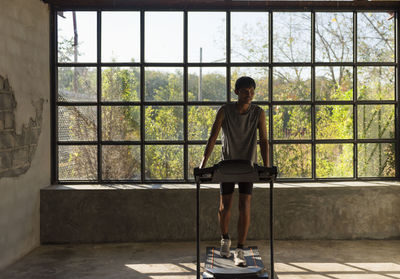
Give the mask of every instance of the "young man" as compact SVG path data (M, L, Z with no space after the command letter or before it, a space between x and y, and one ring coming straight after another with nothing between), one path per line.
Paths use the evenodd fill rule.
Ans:
M204 168L212 152L219 133L222 127L222 160L235 159L243 159L257 162L257 128L259 132L259 136L261 153L264 165L269 167L269 149L267 137L266 122L265 112L258 106L251 103L254 96L254 91L256 87L255 81L252 78L244 76L239 78L235 84L235 93L238 97L238 101L233 103L225 104L219 109L208 140L200 168ZM250 212L251 198L253 183L242 182L238 181L239 189L239 209L238 232L238 241L237 248L234 253L235 266L246 266L243 249L250 223ZM221 232L221 248L220 252L222 257L230 257L230 250L231 242L228 231L235 183L221 183L220 188L220 202L218 214Z

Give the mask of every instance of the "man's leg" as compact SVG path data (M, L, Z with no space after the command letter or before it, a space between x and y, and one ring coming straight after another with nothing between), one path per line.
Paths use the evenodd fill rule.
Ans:
M238 231L238 246L244 245L246 240L248 231L250 224L250 220L251 198L251 194L246 194L240 193L239 196L239 210Z
M229 224L231 212L232 204L233 194L221 194L220 197L220 204L218 214L221 232L221 235L225 235L228 234L229 228Z
M230 254L231 241L228 234L229 228L229 224L231 212L233 195L235 183L221 183L220 188L220 203L218 213L218 217L220 225L221 235L221 240L220 255L223 257L230 257L231 253Z

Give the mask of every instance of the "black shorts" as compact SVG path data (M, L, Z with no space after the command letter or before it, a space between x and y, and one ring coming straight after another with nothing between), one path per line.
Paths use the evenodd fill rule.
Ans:
M225 182L220 184L220 191L221 195L223 195L232 194L234 191L235 183L227 182ZM252 182L240 182L238 183L239 189L239 193L242 194L246 194L250 195L252 194L253 184Z

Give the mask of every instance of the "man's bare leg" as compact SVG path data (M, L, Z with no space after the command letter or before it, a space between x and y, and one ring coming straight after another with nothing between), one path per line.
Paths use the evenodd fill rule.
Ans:
M238 244L240 245L244 245L246 240L248 231L250 224L251 195L247 194L239 194L239 210L238 231Z
M218 214L221 232L222 236L228 234L229 228L229 224L231 213L233 194L228 194L224 195L220 195L220 204Z

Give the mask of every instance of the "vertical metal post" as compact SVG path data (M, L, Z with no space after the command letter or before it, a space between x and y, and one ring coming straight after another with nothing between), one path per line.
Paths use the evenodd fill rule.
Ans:
M97 64L96 68L97 70L97 161L98 171L97 176L98 182L102 183L102 139L102 104L101 106L102 98L102 78L101 55L101 51L102 37L101 39L102 31L101 33L102 27L102 13L99 9L97 12Z
M275 275L274 274L274 228L274 219L273 200L273 182L271 179L270 184L270 202L269 200L270 206L270 271L270 277L273 279L274 279Z
M140 147L141 177L141 182L144 183L146 178L145 165L145 120L146 122L145 115L145 104L144 106L145 98L145 69L144 65L145 61L145 13L142 9L140 12L140 63L141 61L140 68L140 124L141 122L140 129Z
M200 208L199 204L200 194L200 183L201 182L197 181L196 186L196 241L197 261L197 279L200 279L200 211L199 213Z
M199 72L198 89L198 101L201 101L202 99L202 68L201 64L199 68ZM200 60L200 63L202 63L202 47L200 47L200 58L199 56Z
M357 19L358 15L357 12L353 11L353 68L352 66L353 72L353 137L354 141L353 148L353 176L356 180L358 177L358 121L358 104L357 97L358 93L357 82L357 62L358 58L357 37L358 28L357 23Z
M399 133L400 125L399 121L400 117L400 106L399 102L400 98L400 90L399 86L400 82L399 56L399 49L398 51L399 45L399 18L400 8L395 13L395 19L394 17L395 22L394 27L395 25L395 61L396 65L395 70L395 98L396 102L395 109L395 137L396 141L395 146L395 176L400 180L400 164L399 160L400 156L399 136L400 132Z
M183 57L184 64L183 73L183 85L184 91L183 89L184 104L183 108L184 112L183 118L184 124L184 147L183 145L184 153L184 180L187 181L189 180L188 175L189 177L188 169L189 165L188 160L188 152L189 148L188 143L188 69L187 64L188 52L187 50L188 44L187 40L188 36L188 30L187 26L188 22L188 12L185 10L183 13L183 26L184 30L183 35L184 39L183 40L183 48L184 52Z
M311 163L312 173L311 175L312 179L316 179L316 107L315 103L316 99L315 88L315 36L316 24L315 20L316 16L314 10L311 14L311 71L311 141L312 139L311 148Z
M50 6L50 24L49 28L50 40L49 44L50 53L49 57L50 65L50 100L51 108L50 106L51 114L50 122L51 130L51 183L57 183L58 181L58 136L57 130L58 126L58 116L57 111L58 107L57 104L58 98L57 81L57 77L58 69L56 65L58 60L57 53L57 47L58 35L57 24L58 17L57 11L51 3Z

